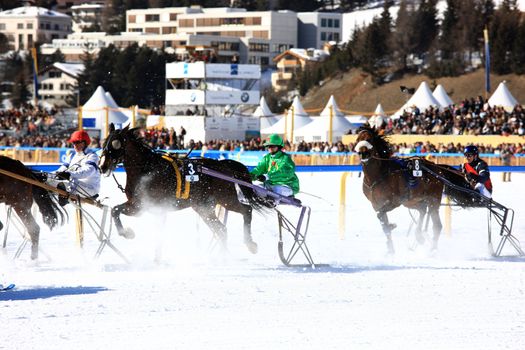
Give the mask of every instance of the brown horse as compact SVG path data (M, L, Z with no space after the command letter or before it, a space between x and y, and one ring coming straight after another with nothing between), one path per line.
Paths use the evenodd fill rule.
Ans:
M164 153L157 152L146 145L135 133L136 129L125 128L117 131L111 123L109 135L104 143L100 163L101 172L109 175L121 161L126 171L126 180L125 193L128 201L113 208L112 215L119 234L131 239L135 234L129 229L124 229L119 214L133 216L152 206L160 206L178 210L192 207L224 245L227 234L225 225L216 217L215 210L217 203L228 210L242 214L244 222L244 242L252 253L257 253L257 245L253 240L251 234L252 209L263 209L264 202L253 189L243 186L236 187L234 183L201 173L199 169L203 167L214 170L222 174L251 183L250 175L246 167L241 163L231 160L220 161L206 158L173 158ZM245 204L240 202L239 197L246 200Z
M392 148L385 136L378 134L375 128L361 127L358 134L355 150L360 157L364 175L363 184L363 192L372 205L382 226L383 231L387 238L387 247L389 252L393 254L394 250L390 232L397 226L390 222L386 213L402 205L411 209L415 209L420 213L416 229L416 238L419 244L424 242L422 231L423 220L427 212L432 220L433 236L431 249L437 249L438 240L442 227L439 212L444 186L443 182L426 171L421 169L425 167L455 184L462 187L468 187L464 179L449 167L438 165L424 159L416 157L409 160L393 157ZM458 203L467 203L466 194L461 191L451 190L446 192ZM414 163L418 169L413 169Z
M60 206L58 206L56 197L50 194L49 192L42 188L19 179L4 174L0 174L0 202L5 203L13 208L21 220L27 230L31 240L31 259L38 259L38 251L40 228L31 212L33 201L36 202L42 215L44 223L52 230L58 224L63 224L66 214ZM32 180L39 180L34 173L19 161L4 156L0 156L0 169L13 173ZM0 221L0 230L4 227Z

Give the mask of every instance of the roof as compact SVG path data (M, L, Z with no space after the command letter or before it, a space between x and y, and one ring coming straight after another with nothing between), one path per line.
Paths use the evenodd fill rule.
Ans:
M277 62L285 56L287 55L291 55L303 60L307 61L311 61L318 62L325 60L329 55L326 51L317 49L304 49L292 48L282 53L274 58L273 61Z
M60 70L66 74L76 78L84 71L84 64L80 63L64 63L56 62L52 65L56 68Z
M46 8L31 6L24 6L0 12L0 17L56 17L69 18L71 17L62 13L46 9Z

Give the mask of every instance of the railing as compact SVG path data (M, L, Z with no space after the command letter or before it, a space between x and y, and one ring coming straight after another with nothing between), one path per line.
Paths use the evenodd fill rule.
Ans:
M65 155L73 150L68 148L13 147L0 146L0 154L27 163L37 164L54 163L61 163ZM315 152L289 152L297 166L330 166L359 165L359 158L356 153L352 152L321 153ZM258 161L266 152L262 151L211 151L193 150L190 156L195 157L201 156L212 158L238 160L247 165L255 165ZM464 163L464 158L462 154L458 153L412 153L408 154L397 154L401 157L420 156L439 164L458 165ZM498 154L481 154L480 156L487 162L489 166L498 166L503 165L502 160ZM525 166L525 154L516 154L511 159L510 166ZM166 152L186 155L189 150L178 150Z

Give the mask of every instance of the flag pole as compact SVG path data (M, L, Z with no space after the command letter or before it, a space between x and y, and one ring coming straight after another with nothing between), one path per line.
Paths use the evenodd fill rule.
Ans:
M485 99L488 99L490 92L491 88L490 79L490 51L489 40L488 29L485 25L485 29L483 31L484 35L485 57Z
M36 48L34 46L31 50L32 57L33 61L33 82L34 86L33 93L34 106L36 107L38 102L38 65Z

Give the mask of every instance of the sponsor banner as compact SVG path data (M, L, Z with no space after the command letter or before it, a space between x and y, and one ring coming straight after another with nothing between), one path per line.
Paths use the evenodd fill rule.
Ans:
M196 62L192 63L182 62L176 62L172 63L166 63L166 79L179 78L205 78L205 62Z
M261 77L260 66L251 64L209 64L205 66L207 78L225 78L248 79L260 79Z
M247 104L255 105L259 104L260 95L260 91L207 91L205 98L206 104L212 105Z
M165 105L205 105L205 92L200 90L166 90L166 98Z

